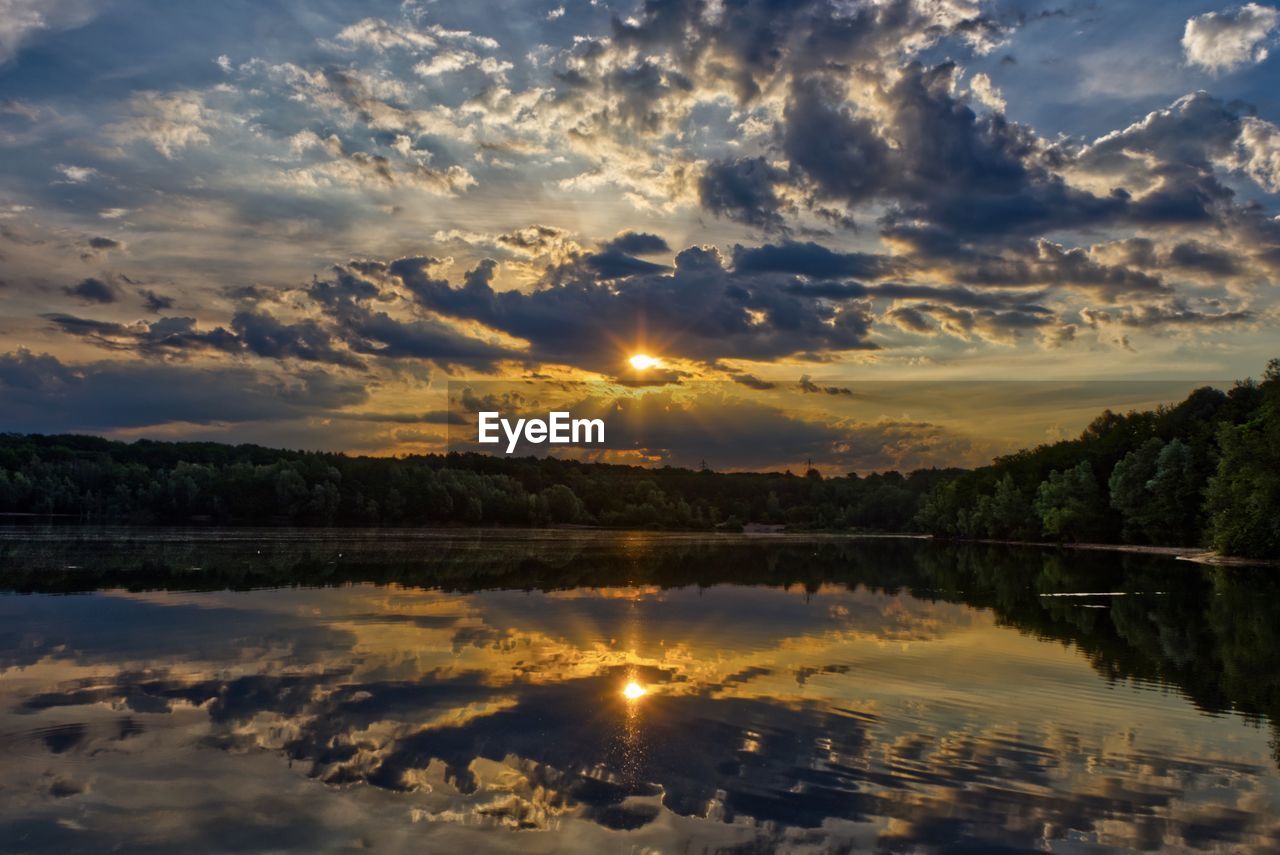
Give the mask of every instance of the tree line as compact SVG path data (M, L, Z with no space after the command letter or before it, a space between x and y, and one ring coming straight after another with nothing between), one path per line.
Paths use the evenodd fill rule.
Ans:
M1208 387L1195 390L1180 404L1121 415L1106 410L1075 439L1024 450L942 483L923 499L915 523L926 532L967 539L1040 540L1211 547L1225 555L1258 558L1280 558L1280 360L1271 360L1260 383L1245 379L1226 392Z
M976 470L932 469L823 478L819 473L719 473L670 467L648 468L547 458L509 458L464 454L369 457L203 442L116 442L93 436L0 435L0 513L59 515L80 521L149 524L270 524L319 526L510 525L568 524L697 530L737 530L750 523L783 524L789 528L927 532L962 539L1049 540L1213 547L1228 556L1280 557L1280 360L1272 360L1261 382L1241 381L1228 391L1202 387L1180 404L1124 415L1104 411L1077 438L1018 452Z
M650 468L546 458L510 458L465 454L370 457L202 442L116 442L93 436L0 435L0 513L58 515L81 521L168 524L192 523L325 526L518 525L574 524L653 529L738 530L748 523L782 524L799 528L901 531L909 527L922 497L934 486L962 470L925 470L905 475L893 472L825 479L817 473L725 473L677 468Z

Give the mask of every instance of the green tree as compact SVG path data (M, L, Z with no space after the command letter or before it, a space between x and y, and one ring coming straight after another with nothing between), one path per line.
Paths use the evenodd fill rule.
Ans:
M1158 438L1154 437L1149 439L1137 449L1126 454L1115 466L1108 481L1111 507L1120 513L1122 521L1122 537L1127 542L1146 542L1150 537L1149 531L1152 521L1153 506L1148 485L1156 475L1159 458L1166 444Z
M1076 466L1061 472L1054 469L1038 489L1034 505L1046 534L1058 539L1073 541L1086 541L1098 538L1105 528L1104 503L1089 461L1082 461Z
M1210 537L1214 548L1227 555L1261 558L1280 558L1280 360L1271 360L1261 385L1262 401L1256 415L1244 424L1223 426L1219 434L1221 456L1217 470L1208 486L1207 507L1210 513Z
M994 492L989 496L981 497L978 504L982 533L991 538L1022 540L1037 538L1040 533L1040 524L1032 504L1016 484L1011 474L1007 473L996 485Z
M570 487L562 484L555 484L543 490L539 495L545 500L551 521L559 523L574 523L582 516L583 510L582 502Z
M1194 544L1199 541L1199 523L1203 486L1191 448L1179 438L1174 438L1161 450L1156 463L1156 472L1146 486L1151 496L1152 519L1148 522L1148 534L1152 541L1159 544L1180 545Z

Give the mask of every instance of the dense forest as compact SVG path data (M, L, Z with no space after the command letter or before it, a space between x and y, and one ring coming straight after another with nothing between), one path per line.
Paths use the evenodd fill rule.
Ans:
M914 523L923 531L960 538L1119 543L1177 546L1210 546L1225 555L1258 558L1280 557L1280 360L1271 360L1261 382L1242 381L1226 392L1207 387L1196 390L1181 404L1121 415L1106 410L1075 439L1022 451L942 483L923 500Z
M497 525L583 524L616 527L735 531L750 521L806 528L900 531L909 528L923 495L962 470L924 470L905 476L895 472L824 479L813 470L804 477L789 473L717 473L713 471L587 463L551 458L505 458L474 454L427 455L392 458L269 449L257 446L139 440L128 444L87 436L0 435L0 513L58 515L84 521L178 524L193 522L322 526Z
M76 520L171 524L189 523L388 526L581 524L619 527L736 530L748 523L784 524L791 528L926 532L963 539L1055 540L1214 547L1227 556L1280 557L1280 360L1274 360L1260 382L1241 381L1228 391L1200 388L1180 404L1123 415L1104 411L1078 438L1025 450L973 471L931 469L824 478L818 473L730 473L589 463L548 458L507 458L462 454L378 458L198 442L115 442L91 436L0 435L0 513L58 515Z

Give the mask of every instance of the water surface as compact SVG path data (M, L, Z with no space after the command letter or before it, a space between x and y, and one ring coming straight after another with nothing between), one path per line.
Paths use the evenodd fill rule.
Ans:
M873 539L538 532L165 531L4 528L0 539L0 852L184 851L701 852L1280 850L1280 798L1275 723L1280 712L1280 588L1268 570L1207 568L1159 557Z

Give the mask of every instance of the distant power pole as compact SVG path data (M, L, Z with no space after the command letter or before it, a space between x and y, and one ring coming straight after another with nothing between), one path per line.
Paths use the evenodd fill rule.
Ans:
M700 470L707 471L708 467L705 458L702 458L700 465Z

